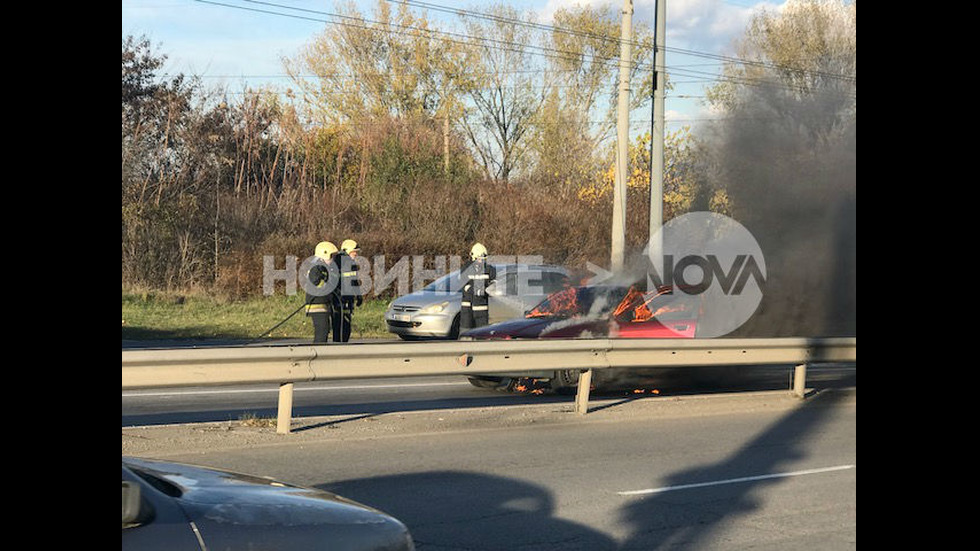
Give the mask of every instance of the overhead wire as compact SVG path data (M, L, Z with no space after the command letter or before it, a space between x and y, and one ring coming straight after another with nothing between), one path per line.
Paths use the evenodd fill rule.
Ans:
M364 23L401 28L390 30L401 34L409 32L424 32L435 38L472 47L474 40L484 43L493 43L507 50L562 59L591 57L596 63L609 64L618 64L617 60L610 58L597 59L596 55L581 54L529 44L523 44L410 26L387 22L381 22L359 17L290 6L259 0L242 0L248 3L309 13L336 19L330 20L237 5L211 0L194 0L201 3L267 14L351 27L372 31L379 30ZM669 75L698 79L704 82L727 82L748 86L767 86L801 93L841 93L831 90L810 90L802 86L780 81L744 76L717 74L688 68L682 65L671 65L667 70ZM580 32L555 26L524 22L519 20L442 6L417 0L387 0L402 4L420 6L429 9L438 8L448 12L489 19L499 22L528 25L538 29L572 34L605 40L620 40L608 36ZM717 60L712 64L739 63L759 66L788 68L704 52L675 48L674 51ZM855 83L855 80L839 75L817 72L810 72L816 75L826 74L829 78L840 78L846 82ZM323 78L319 75L305 76L281 75L292 78ZM540 70L515 71L501 71L507 73L531 72L540 73ZM637 62L632 65L638 69L646 66L643 62ZM449 36L453 38L443 38L437 35Z
M290 6L257 0L241 0L248 3L314 14L344 21L334 21L225 3L214 0L195 0L197 2L268 14L334 24L371 31L379 30L366 24L382 25L389 28L397 27L391 31L401 34L412 32L424 32L436 38L440 35L445 36L441 40L466 46L493 44L503 50L521 54L526 53L565 60L589 59L602 64L618 65L618 60L614 58L604 59L598 55L573 52L531 44L522 44L509 41L433 29L416 27L389 22L383 22L372 19ZM643 67L640 63L635 67Z
M526 26L537 29L568 34L583 37L619 43L625 41L620 37L613 37L550 25L528 22L506 17L463 9L443 6L429 2L418 0L386 0L388 2L421 7L469 17L490 19L494 21ZM728 63L758 66L771 69L794 71L830 78L838 78L842 80L856 81L856 76L808 69L787 65L746 59L714 53L669 46L665 46L663 51L668 52L680 53L691 56L717 60L724 63ZM632 40L624 40L634 46L643 46L638 42Z
M474 45L472 40L496 44L506 50L534 55L541 55L558 59L581 59L590 58L597 63L613 65L619 62L613 58L599 58L593 54L583 54L528 44L519 44L512 42L411 26L376 21L365 18L290 6L258 0L242 0L248 3L297 11L335 18L344 21L334 21L231 4L210 0L195 0L197 2L268 14L334 24L373 31L378 30L363 23L370 23L403 29L393 31L402 34L412 31L428 33L436 38L440 35L453 37L440 39L459 44L470 46ZM808 90L789 83L699 72L713 79L751 86L765 85L800 92L807 92ZM677 52L714 59L722 63L738 63L791 70L799 70L791 68L697 51L675 48ZM533 24L540 28L588 36L606 40L619 40L603 35L584 33L547 25ZM453 8L441 7L456 14L462 12L473 16L492 17L485 14ZM438 5L414 0L387 0L393 2L422 5L429 7ZM511 23L526 23L511 18L495 17L495 20ZM645 62L639 61L632 64L634 68L641 69L647 66ZM825 74L831 78L843 76L811 71L812 74ZM527 48L538 51L526 51Z

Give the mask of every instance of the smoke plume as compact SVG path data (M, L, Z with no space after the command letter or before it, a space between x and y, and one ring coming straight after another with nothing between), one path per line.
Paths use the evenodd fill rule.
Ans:
M762 301L755 315L731 336L759 337L806 336L854 336L856 331L856 116L853 90L827 87L805 95L775 85L745 88L735 112L708 129L707 142L717 167L716 186L726 190L732 205L731 215L752 233L762 248L768 272Z

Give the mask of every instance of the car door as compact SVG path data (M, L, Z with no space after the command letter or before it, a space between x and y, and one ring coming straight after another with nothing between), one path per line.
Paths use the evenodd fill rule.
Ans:
M489 323L495 323L523 316L523 305L517 293L517 281L518 271L510 269L504 272L498 268L497 280L487 287L489 310Z
M652 318L637 322L623 323L619 324L619 337L624 338L695 338L697 329L700 304L700 297L696 295L685 295L681 292L658 297L649 303L649 309L653 314Z

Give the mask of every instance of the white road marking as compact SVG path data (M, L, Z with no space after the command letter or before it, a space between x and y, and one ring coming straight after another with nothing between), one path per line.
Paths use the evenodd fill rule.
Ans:
M203 395L231 394L266 393L279 393L279 388L263 388L261 389L203 390L195 390L160 392L143 392L135 391L122 393L122 397L151 397L174 396ZM466 382L444 382L440 383L389 384L342 386L295 387L293 392L335 390L364 390L392 388L397 389L416 387L455 386L471 386Z
M641 495L646 495L670 491L703 487L769 479L813 474L836 471L851 469L856 467L856 465L841 465L832 467L813 469L798 471L755 476L708 482L664 487L658 488L638 490L617 492L617 494L626 496Z

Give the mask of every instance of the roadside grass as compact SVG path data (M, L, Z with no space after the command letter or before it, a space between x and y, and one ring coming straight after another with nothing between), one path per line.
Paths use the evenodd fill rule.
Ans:
M304 296L301 292L291 296L279 294L234 301L197 293L182 294L144 291L128 291L124 289L122 293L122 339L140 341L168 339L254 339L275 326L303 305ZM382 317L391 300L367 300L354 312L351 339L392 338ZM286 321L262 339L313 339L313 324L301 309Z
M258 417L255 413L248 412L241 415L238 419L240 426L255 428L276 428L279 420L275 417Z

